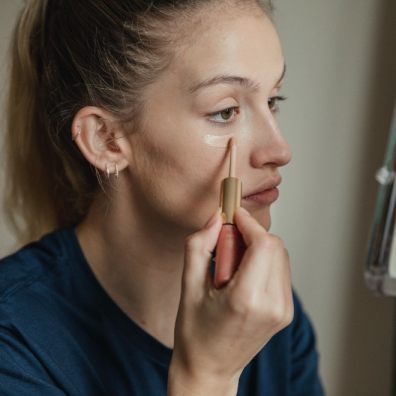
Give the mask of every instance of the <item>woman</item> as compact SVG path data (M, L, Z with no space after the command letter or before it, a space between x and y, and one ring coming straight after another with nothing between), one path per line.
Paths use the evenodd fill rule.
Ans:
M0 347L0 393L7 395L231 395L323 395L317 371L318 360L313 329L292 289L288 256L280 238L269 233L271 204L276 200L280 178L278 168L290 162L290 149L279 133L275 117L285 68L279 40L270 18L271 6L254 0L114 1L28 0L15 31L8 113L8 213L22 236L32 239L51 230L46 236L1 261ZM226 176L228 163L227 143L232 137L238 146L236 173L244 183L242 207L235 212L235 221L246 247L238 269L227 286L215 289L210 273L211 252L215 249L222 223L217 207L221 180Z

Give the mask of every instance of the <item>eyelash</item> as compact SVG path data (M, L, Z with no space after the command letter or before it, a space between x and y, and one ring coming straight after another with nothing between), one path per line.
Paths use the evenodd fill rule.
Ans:
M272 113L276 114L279 110L279 106L278 102L287 100L287 97L283 96L276 96L269 98L268 103L270 109ZM217 116L221 116L221 113L232 110L234 111L233 116L235 113L239 114L239 107L235 106L234 107L230 107L208 115L211 118ZM213 122L217 124L227 124L231 122L231 121L226 120L222 121L216 121L210 120ZM270 102L273 102L272 106L271 106Z
M268 105L270 101L275 101L274 106L271 110L271 106L270 109L273 113L277 113L279 110L279 102L287 100L287 97L280 95L281 96L276 96L269 98Z

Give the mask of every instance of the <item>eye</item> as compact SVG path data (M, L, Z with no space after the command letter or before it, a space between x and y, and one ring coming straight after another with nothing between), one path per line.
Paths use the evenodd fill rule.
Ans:
M284 96L275 96L268 99L268 105L271 112L275 113L279 111L279 101L285 101L287 98Z
M222 123L229 123L239 112L239 108L237 107L230 107L215 113L209 114L210 120L215 122Z

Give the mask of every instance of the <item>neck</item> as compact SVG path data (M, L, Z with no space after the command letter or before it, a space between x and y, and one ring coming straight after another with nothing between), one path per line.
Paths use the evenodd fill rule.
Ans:
M117 194L118 198L107 201L105 208L99 199L93 204L87 217L77 228L77 236L89 264L102 287L127 316L141 327L168 347L172 348L175 321L179 303L181 288L181 279L183 267L183 251L184 239L187 233L180 230L172 230L166 225L161 226L156 219L150 218L144 211L130 210L122 200L122 194ZM127 213L132 214L129 218Z

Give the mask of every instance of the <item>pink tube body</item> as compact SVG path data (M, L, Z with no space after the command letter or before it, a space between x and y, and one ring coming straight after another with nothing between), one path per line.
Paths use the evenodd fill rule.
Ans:
M216 288L224 287L231 279L237 269L244 251L244 246L241 234L239 232L236 226L232 224L224 224L221 230L216 247L216 261L214 279L214 284Z

